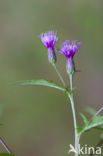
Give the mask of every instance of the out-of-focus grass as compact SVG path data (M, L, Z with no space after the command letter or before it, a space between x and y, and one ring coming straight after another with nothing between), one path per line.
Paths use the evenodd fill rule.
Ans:
M103 98L102 94L103 90L103 63L102 59L103 55L102 51L103 47L103 30L102 32L103 24L103 0L90 0L92 1L74 0L65 1L59 0L28 0L20 0L16 1L10 0L9 1L1 0L0 3L0 73L0 103L7 103L0 121L5 125L0 130L1 137L5 138L7 143L16 155L20 155L24 156L31 155L44 156L50 155L59 156L66 155L69 143L73 143L73 128L71 108L67 98L60 92L56 90L43 87L12 87L10 83L21 80L38 79L43 78L48 80L52 80L60 82L55 72L52 68L47 59L45 47L42 45L39 37L40 33L49 30L58 30L58 35L61 42L66 39L76 39L82 42L82 45L79 52L75 56L76 67L82 70L82 72L75 75L74 82L76 88L75 93L76 108L77 112L81 111L87 104L96 109L102 105ZM92 145L96 144L99 138L99 134L95 130L83 136L82 143L87 143ZM57 53L58 58L57 65L64 76L67 83L69 82L65 69L65 58ZM92 135L93 139L90 139Z

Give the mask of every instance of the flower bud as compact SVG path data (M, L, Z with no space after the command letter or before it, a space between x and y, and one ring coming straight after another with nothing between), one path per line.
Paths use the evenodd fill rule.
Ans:
M56 43L58 39L57 34L55 31L47 31L49 32L42 33L41 36L41 40L44 45L47 49L48 57L48 59L51 64L55 64L56 62L56 56L54 48L55 44Z
M72 74L73 75L75 71L75 65L73 59L73 58L75 54L78 50L81 45L81 44L79 41L77 44L76 40L71 42L68 40L67 40L61 44L60 45L60 49L58 51L66 56L67 60L66 69L68 74L71 75Z
M56 62L56 56L54 48L48 48L47 51L48 55L48 59L51 64L55 64Z
M66 68L67 74L72 75L74 74L75 70L75 65L72 57L71 57L67 59Z

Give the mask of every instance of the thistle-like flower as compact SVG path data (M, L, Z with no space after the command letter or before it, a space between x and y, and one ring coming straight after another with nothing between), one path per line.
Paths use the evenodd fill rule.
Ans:
M48 57L49 62L53 64L57 63L56 62L56 56L54 48L55 44L58 39L57 34L55 31L47 31L49 32L42 33L41 36L41 40L44 45L47 49Z
M75 66L73 58L74 55L78 50L81 44L80 42L76 43L76 40L71 42L68 40L67 40L61 44L60 45L61 48L57 50L59 51L59 52L65 55L67 59L66 70L69 75L72 74L72 76L75 71Z

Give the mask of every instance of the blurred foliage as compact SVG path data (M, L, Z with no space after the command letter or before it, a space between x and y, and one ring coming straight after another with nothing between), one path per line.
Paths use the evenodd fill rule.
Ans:
M48 62L45 47L42 45L39 37L41 32L49 30L58 30L58 35L61 42L66 39L82 41L82 45L79 52L76 54L75 59L76 67L82 71L81 73L76 73L74 80L74 87L76 87L75 94L76 108L77 112L81 112L86 105L90 106L97 110L101 107L103 100L103 51L102 53L103 45L103 0L77 0L37 0L20 0L16 1L12 0L7 1L1 0L0 3L0 74L0 103L5 103L6 106L0 119L0 123L5 124L0 130L1 137L4 137L7 144L17 156L21 155L24 156L32 155L43 156L64 156L68 151L69 147L69 143L73 144L73 128L71 108L69 102L62 93L53 89L42 87L32 87L34 86L26 87L12 87L10 84L16 81L39 79L53 80L54 81L60 83L56 74ZM98 141L100 133L95 130L89 133L87 138L87 133L82 139L82 144L95 145ZM57 53L57 65L67 83L69 83L65 68L65 58ZM80 118L78 115L78 120L80 123Z
M93 116L96 114L96 110L90 107L87 107L85 110L86 112Z
M4 154L0 154L0 156L15 156L12 154L2 153Z
M92 129L93 128L97 128L95 129L102 130L103 132L103 128L102 127L98 127L102 125L103 125L103 116L99 115L95 116L92 117L90 121L88 121L86 117L85 118L84 114L80 113L82 114L80 114L83 120L84 124L82 128L78 128L78 135L80 138L82 134L87 131Z

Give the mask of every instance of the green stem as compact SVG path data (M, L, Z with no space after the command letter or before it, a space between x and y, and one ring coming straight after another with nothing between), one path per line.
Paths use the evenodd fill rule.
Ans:
M70 100L72 109L73 117L74 126L75 132L75 149L77 152L76 154L75 152L75 156L78 156L78 151L79 140L77 130L76 116L75 110L74 103L73 93L70 94L68 91L67 93ZM53 64L53 66L57 73L63 85L66 86L64 81L61 75L56 66L56 64ZM70 86L71 92L73 90L72 83L72 73L70 76Z
M78 151L79 140L77 131L77 127L76 116L75 110L74 103L73 93L69 94L68 92L68 96L70 99L72 109L73 117L74 126L75 132L75 149L77 152L76 154L75 152L75 156L78 156ZM72 85L72 74L69 76L70 80L70 86L71 92L73 88Z
M61 81L64 86L65 87L66 87L65 83L61 75L56 66L56 64L53 64L54 69L55 69L57 74Z

